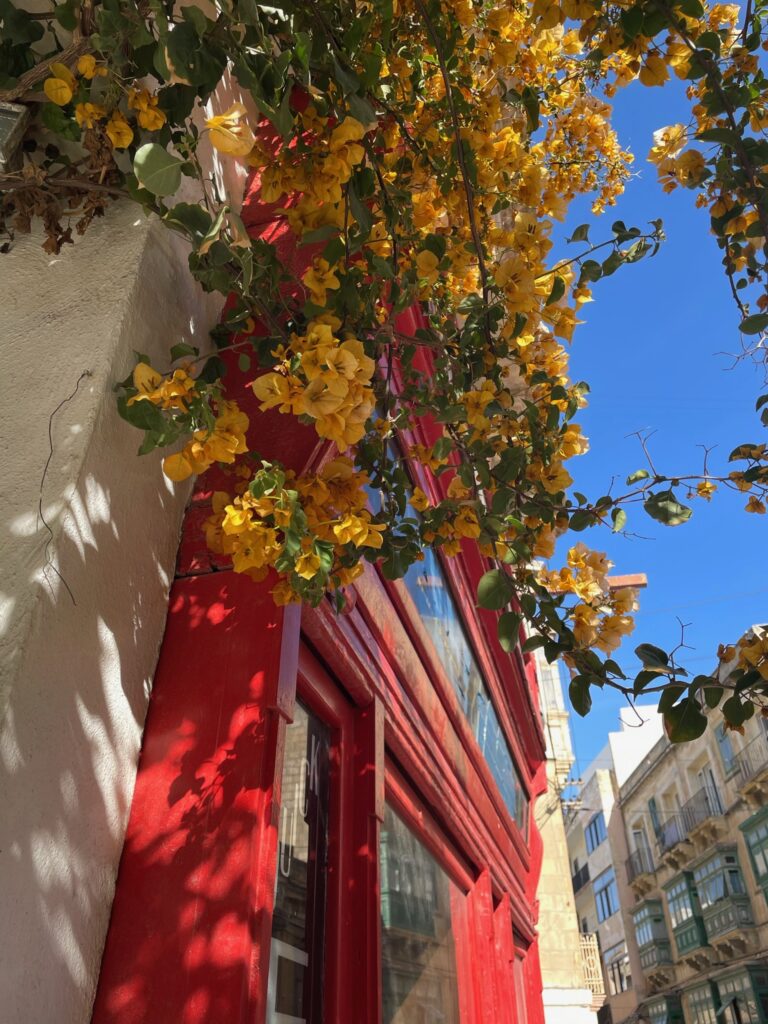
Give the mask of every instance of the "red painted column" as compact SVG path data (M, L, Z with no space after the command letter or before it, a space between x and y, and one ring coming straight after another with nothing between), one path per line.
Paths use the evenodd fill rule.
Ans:
M275 768L286 717L291 715L295 692L299 631L299 608L275 608L266 584L255 585L249 578L223 572L177 580L173 588L166 634L156 676L93 1017L94 1024L248 1024L261 1020L268 960L279 794L275 785Z

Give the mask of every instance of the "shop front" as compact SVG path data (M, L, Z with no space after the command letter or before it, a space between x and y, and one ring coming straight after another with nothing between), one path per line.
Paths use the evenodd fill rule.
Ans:
M93 1016L94 1024L539 1024L543 1014L535 925L541 842L532 823L532 802L546 784L534 662L518 649L508 654L497 644L495 614L475 608L475 587L487 564L471 541L451 560L429 552L401 581L388 581L371 565L350 590L340 614L328 599L317 608L273 605L270 580L258 584L205 551L201 528L217 481L206 474L188 510L154 687ZM291 437L278 414L255 415L261 454L278 453L298 468L321 465L327 455L303 426ZM439 481L413 480L427 490Z

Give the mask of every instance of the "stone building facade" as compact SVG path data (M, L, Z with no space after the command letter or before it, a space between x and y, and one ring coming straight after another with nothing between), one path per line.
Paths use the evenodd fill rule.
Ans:
M713 723L699 742L677 746L662 737L619 790L629 852L624 874L632 890L630 944L641 964L636 984L642 1015L653 1024L684 1020L686 1024L765 1024L768 1016L768 720L757 716L745 724L743 736L724 729L720 713L712 712Z

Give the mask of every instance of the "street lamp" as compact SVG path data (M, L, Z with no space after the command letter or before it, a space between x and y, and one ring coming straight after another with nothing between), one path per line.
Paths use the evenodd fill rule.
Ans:
M24 132L29 116L29 111L26 106L0 101L0 173L7 172L14 169L16 159Z

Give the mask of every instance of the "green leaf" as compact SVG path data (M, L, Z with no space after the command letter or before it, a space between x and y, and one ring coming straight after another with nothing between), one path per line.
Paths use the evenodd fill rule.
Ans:
M702 692L706 703L708 707L713 708L717 707L723 695L724 691L723 687L711 686L703 687Z
M479 582L477 592L477 599L480 607L491 610L500 610L508 604L514 593L513 583L507 575L498 569L494 569L485 573Z
M592 703L590 692L590 684L588 678L584 676L576 676L571 681L569 685L569 698L574 709L581 717L585 717L591 709Z
M347 96L347 102L351 115L362 124L367 127L375 124L377 120L375 111L369 102L355 93Z
M672 708L687 689L686 685L674 684L666 687L659 698L658 711L663 715L672 709Z
M526 85L522 91L521 98L527 116L529 132L533 133L539 127L540 121L540 104L538 95L534 89Z
M726 144L730 146L738 145L739 141L739 135L730 129L722 128L712 128L701 132L696 135L697 140L705 142L712 142Z
M161 145L154 143L147 143L139 148L134 158L133 166L139 185L155 195L163 197L174 194L178 189L181 182L181 169L183 161L171 155Z
M545 647L547 643L546 637L539 635L532 635L527 638L522 645L523 652L531 652L539 648Z
M707 718L703 713L699 704L694 698L688 698L679 704L669 709L664 716L665 730L671 743L689 742L700 737L705 732L707 725Z
M622 531L626 525L627 517L626 511L620 508L617 508L612 511L611 516L613 524L612 530L615 533Z
M566 241L570 243L577 242L587 242L590 228L590 224L586 224L579 225L574 231L570 238Z
M680 503L671 489L650 494L644 503L644 507L649 516L667 526L674 526L682 524L691 518L692 509Z
M641 469L629 475L626 479L626 484L631 485L644 479L647 479L650 475L648 471L643 469Z
M509 652L515 649L519 641L519 631L522 620L522 616L519 613L510 611L502 614L499 619L497 625L497 631L499 643L504 651Z
M723 716L728 723L738 728L754 714L754 707L748 702L743 702L738 696L733 695L724 702L722 706L722 710Z
M642 670L636 675L633 685L633 691L635 695L643 692L648 685L653 684L658 684L661 677L659 672L647 670Z
M363 236L367 238L370 233L373 223L373 216L368 206L359 197L353 182L349 182L347 193L350 209L353 216L358 225Z
M179 359L188 356L197 356L199 353L199 349L186 343L177 343L172 346L170 350L171 361L174 362Z
M547 306L557 302L565 293L565 281L559 275L555 275L551 291L546 301L545 305Z
M761 313L752 315L744 319L739 326L740 333L751 335L760 333L768 328L768 313Z
M644 666L665 671L669 671L669 657L662 649L647 643L639 644L635 649L635 653Z

